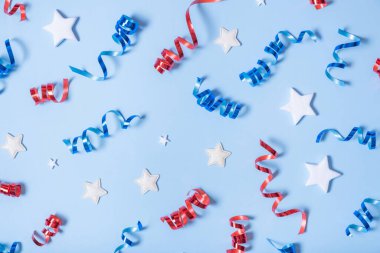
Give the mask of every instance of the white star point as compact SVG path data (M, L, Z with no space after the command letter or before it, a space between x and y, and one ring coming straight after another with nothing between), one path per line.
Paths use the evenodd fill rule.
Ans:
M304 95L299 94L293 87L290 92L290 98L289 103L281 107L281 110L289 111L287 112L291 113L291 114L294 125L297 125L304 116L315 116L316 114L312 107L311 108L311 103L315 93Z
M53 21L49 24L42 28L51 33L53 37L53 42L56 47L60 45L63 41L67 39L74 40L78 40L73 31L73 27L75 24L78 18L77 17L73 18L64 18L61 13L57 10L54 12Z
M223 149L222 143L218 143L215 147L214 149L207 149L206 151L208 155L208 166L214 165L218 165L222 167L225 167L225 162L226 160L232 153Z
M256 0L256 2L258 6L265 5L266 5L266 4L265 0Z
M8 133L6 137L6 143L1 147L4 149L8 150L9 153L12 158L15 159L15 158L19 152L24 152L26 151L26 147L24 146L22 142L23 138L23 134L20 134L16 136L11 135L13 134Z
M160 136L159 143L163 145L164 146L166 146L170 141L171 143L171 141L168 136L169 135L163 135L165 136Z
M140 186L141 194L145 194L150 191L153 191L158 192L158 189L157 182L160 176L159 174L153 174L153 175L146 169L145 168L141 177L135 180L136 183Z
M241 45L240 41L237 38L238 30L235 28L230 31L223 27L221 27L220 30L220 35L215 41L215 43L221 45L223 48L225 54L227 54L230 50L232 47L236 47Z
M83 198L88 198L92 200L97 205L100 199L100 198L108 194L108 193L105 189L101 187L101 179L98 179L98 180L92 183L88 182L85 182L85 192L83 196Z
M50 158L49 162L48 163L49 168L52 169L54 169L57 165L57 167L59 166L58 161L58 159L56 159Z

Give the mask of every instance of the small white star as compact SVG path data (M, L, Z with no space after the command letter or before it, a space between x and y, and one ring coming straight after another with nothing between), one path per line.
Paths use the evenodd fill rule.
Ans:
M237 35L238 31L236 28L230 31L223 27L221 27L220 30L220 35L215 41L215 43L221 45L223 48L225 54L227 54L232 47L236 47L241 45L240 41L237 39Z
M13 159L16 157L19 152L24 152L26 151L26 147L22 144L23 135L21 134L17 135L16 137L8 133L6 137L6 142L2 147L3 149L7 149L10 155Z
M322 160L322 161L317 164L312 164L306 163L305 165L307 169L309 172L309 177L306 183L306 186L315 185L319 185L324 192L327 193L329 189L329 185L331 180L337 177L341 176L341 174L335 171L330 169L328 158L326 155Z
M59 166L58 163L58 159L56 159L50 158L49 162L48 163L49 168L52 169L54 169L57 165L57 167Z
M73 27L75 24L78 18L77 17L73 18L64 18L61 13L57 10L54 13L53 22L48 25L46 25L43 29L49 32L53 35L53 40L54 46L58 46L66 39L75 40L79 41L78 40L73 31Z
M158 189L157 182L160 176L159 174L155 175L153 175L146 169L145 168L141 177L135 180L136 183L140 186L141 194L144 194L148 192L149 191L153 191L158 192Z
M160 136L159 143L163 145L164 146L166 146L168 142L172 142L171 141L168 136L169 135L164 135L166 136Z
M315 116L316 114L310 104L311 104L312 98L313 100L314 93L306 95L301 95L293 88L292 87L290 94L290 98L289 103L280 108L291 113L293 122L296 126L298 124L301 119L305 116Z
M99 178L95 183L85 182L85 192L83 196L83 198L88 198L92 199L95 204L98 204L100 198L108 194L108 193L105 189L101 187L101 181Z
M206 151L208 155L208 166L214 165L218 165L222 167L225 167L225 161L232 153L223 149L223 147L221 143L220 143L216 145L214 149L207 149Z
M258 6L265 5L266 5L266 4L265 0L256 0L256 2Z

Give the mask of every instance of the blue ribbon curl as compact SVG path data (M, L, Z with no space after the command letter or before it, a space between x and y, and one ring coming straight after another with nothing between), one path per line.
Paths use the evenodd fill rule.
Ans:
M15 60L11 45L9 39L6 39L5 42L5 44L7 52L9 59L10 64L8 64L2 65L0 61L0 78L2 78L8 75L11 70L12 70L15 65Z
M354 230L358 232L367 232L371 229L369 223L373 221L373 216L369 211L365 204L379 205L380 204L380 200L378 200L370 198L365 198L361 204L361 209L357 210L355 210L353 214L360 220L363 225L363 226L358 225L354 224L350 224L346 229L345 231L347 236L352 236L350 229Z
M7 251L7 247L5 245L1 244L0 245L0 253L15 253L17 248L17 246L19 246L20 245L21 247L21 243L19 242L13 242L9 250L10 251Z
M139 220L136 227L128 227L123 230L121 236L121 238L124 242L125 243L119 246L115 249L114 253L118 253L123 249L126 247L131 247L137 244L137 242L134 242L128 239L127 236L128 232L130 234L135 233L138 231L140 231L144 228Z
M279 251L282 253L296 253L296 248L294 243L290 243L285 245L281 247L278 247L277 244L279 243L277 243L272 240L267 238L268 242Z

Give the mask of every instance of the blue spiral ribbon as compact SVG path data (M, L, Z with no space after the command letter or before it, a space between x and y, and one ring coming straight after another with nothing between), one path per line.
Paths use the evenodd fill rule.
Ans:
M224 117L228 116L232 119L235 119L238 115L243 105L232 101L231 102L223 98L220 98L216 99L216 97L214 93L209 89L200 92L200 88L204 79L205 78L200 78L198 76L193 90L193 94L197 99L197 104L200 106L205 108L206 110L211 112L215 110L219 107L220 109L220 115Z
M253 87L258 85L270 76L271 72L270 65L274 65L277 64L279 55L284 52L286 48L285 44L280 40L280 35L282 35L291 43L296 44L301 42L306 34L315 42L317 41L317 37L314 32L309 30L306 30L301 32L297 38L288 31L279 31L275 37L275 40L269 43L269 46L266 46L264 50L267 53L273 56L274 59L270 62L266 62L262 59L257 60L258 67L255 67L251 70L247 72L244 72L239 75L241 81L249 83Z
M360 37L359 37L339 28L338 33L341 35L351 40L352 42L341 44L336 46L333 52L333 56L336 61L327 65L325 72L325 75L332 81L336 84L342 86L348 85L348 81L344 81L334 77L330 74L330 70L333 68L339 68L344 69L347 65L348 67L348 63L343 60L338 54L338 50L339 51L346 48L356 47L359 46L361 41Z
M15 65L15 60L12 49L9 39L6 39L5 42L5 44L7 52L9 59L10 64L9 64L2 65L0 60L0 78L7 76L12 69Z
M290 243L280 247L276 245L278 245L278 243L277 243L272 240L267 238L268 242L279 251L282 253L296 253L296 248L294 243Z
M132 234L142 230L144 228L139 220L136 227L128 227L123 230L121 236L121 238L124 242L125 243L119 246L115 249L114 253L118 253L123 249L126 247L131 247L137 244L137 242L134 242L130 240L127 238L127 234Z
M138 23L134 20L126 15L122 15L120 19L117 22L115 26L116 33L113 34L112 37L115 42L121 46L122 50L120 51L102 51L98 57L98 61L103 73L103 77L99 76L96 76L85 70L79 69L75 67L69 66L73 72L91 79L95 81L102 81L107 79L108 73L106 66L101 56L121 56L126 52L127 48L131 46L131 42L128 36L135 34L138 28Z
M13 242L11 246L9 251L7 251L7 247L5 245L1 244L0 245L0 253L15 253L17 248L17 246L19 246L20 245L21 247L21 243L19 242Z
M369 130L363 138L363 129L360 127L354 127L349 134L345 138L344 136L340 134L340 132L335 129L326 129L321 131L318 135L316 139L316 143L318 143L322 141L327 133L331 132L338 140L343 141L348 141L352 139L356 132L358 136L358 142L363 145L364 145L368 144L368 148L371 150L376 148L376 130L370 131Z
M74 137L72 141L69 139L63 139L64 144L68 147L70 152L74 154L78 153L78 140L82 140L83 145L85 152L90 152L95 149L90 140L87 132L91 132L102 138L108 137L110 136L107 124L107 114L114 114L119 121L120 121L120 125L122 129L127 129L130 125L132 120L136 118L143 118L138 115L133 115L125 119L122 113L118 110L110 110L103 115L102 120L102 128L90 127L83 131L81 136Z
M358 225L354 224L350 224L346 229L345 231L347 236L352 236L350 229L359 232L367 232L371 229L369 224L373 219L373 215L370 213L365 204L379 205L380 204L380 200L378 200L370 198L365 198L361 204L361 209L357 210L355 210L353 214L358 218L363 225L363 226Z

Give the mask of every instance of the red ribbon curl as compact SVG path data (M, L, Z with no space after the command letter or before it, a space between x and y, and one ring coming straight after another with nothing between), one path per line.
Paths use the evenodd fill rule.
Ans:
M0 186L0 193L1 193L7 196L15 197L19 197L21 195L21 191L22 187L20 184L9 184L1 183Z
M50 215L50 217L45 220L45 224L46 226L42 231L43 236L40 236L37 231L34 231L32 238L33 242L38 246L42 246L49 242L52 236L53 237L59 231L59 227L62 225L62 221L61 220L58 216L54 215ZM44 237L45 243L40 242L36 237Z
M329 4L324 0L310 0L310 3L314 5L315 9L317 9L318 10L323 8L327 6Z
M247 242L248 240L246 233L246 229L244 225L242 224L237 223L237 221L242 220L249 220L249 217L242 215L237 215L239 216L234 216L230 218L230 223L231 227L236 228L237 230L231 234L232 240L232 245L235 249L230 249L225 252L228 253L244 253L245 251L245 246L239 244L243 244Z
M9 7L10 9L11 1L13 0L5 0L4 5L4 13L10 16L14 15L19 8L20 10L20 16L21 14L20 20L22 21L26 20L26 16L25 5L23 4L18 3L13 6L8 12Z
M377 59L373 67L373 71L380 75L380 58L377 58Z
M55 103L60 103L65 101L68 99L69 87L69 82L67 78L63 79L63 90L62 97L60 101L57 100L54 94L55 86L55 84L51 83L50 83L46 85L41 85L41 98L38 93L38 88L34 87L30 89L30 93L32 97L32 98L35 102L35 105L49 101L49 100L54 102Z

